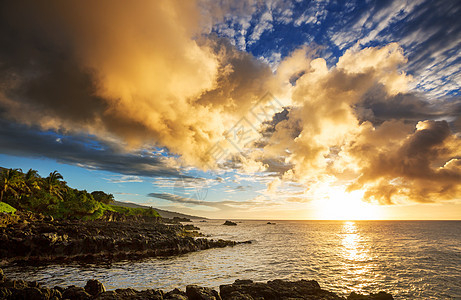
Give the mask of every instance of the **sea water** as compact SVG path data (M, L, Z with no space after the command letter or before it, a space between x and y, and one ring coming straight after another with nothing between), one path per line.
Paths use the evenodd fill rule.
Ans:
M241 220L237 226L222 226L224 220L207 220L207 222L193 222L210 238L219 238L240 241L252 240L252 244L242 244L232 247L206 250L173 257L153 258L136 261L124 261L110 264L72 265L51 265L35 267L9 266L3 269L8 277L34 280L51 287L55 285L65 286L70 285L85 286L86 280L94 278L102 281L108 290L127 287L138 289L156 288L170 290L176 287L184 289L189 283L216 288L220 285L232 283L237 279L251 279L255 281L265 281L275 279L300 280L305 279L318 281L321 287L346 297L350 292L369 293L383 290L392 293L395 299L461 299L461 221L273 221L275 226L264 221Z

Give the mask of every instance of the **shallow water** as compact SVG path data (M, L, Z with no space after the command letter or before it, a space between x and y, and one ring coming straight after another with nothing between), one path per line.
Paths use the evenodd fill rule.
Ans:
M8 277L35 280L48 286L74 284L82 287L90 277L101 280L109 290L124 287L130 287L138 289L157 288L168 290L176 287L184 289L187 284L195 284L217 288L221 284L231 283L238 279L252 279L256 281L265 281L278 278L291 280L308 279L317 280L322 287L344 296L352 291L368 293L383 290L392 293L396 299L461 299L461 221L356 221L352 222L334 221L275 221L277 225L268 225L266 221L243 221L236 226L222 226L223 220L210 220L206 223L193 222L212 238L221 238L239 241L250 240L254 243L219 249L211 249L170 258L153 258L135 262L126 261L105 265L52 265L36 267L26 267L10 266L3 269Z

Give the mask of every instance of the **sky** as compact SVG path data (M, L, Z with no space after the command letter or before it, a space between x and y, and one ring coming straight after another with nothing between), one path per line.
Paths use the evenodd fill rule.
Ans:
M34 169L44 176L57 169L70 186L90 191L101 190L113 194L116 199L211 218L258 219L461 219L461 3L457 1L199 1L113 1L1 1L0 18L0 167Z

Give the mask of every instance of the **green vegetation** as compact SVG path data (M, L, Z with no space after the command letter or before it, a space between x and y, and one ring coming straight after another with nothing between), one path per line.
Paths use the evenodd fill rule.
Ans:
M10 213L14 213L16 210L15 208L11 206L6 203L2 202L0 202L0 212Z
M114 200L113 194L107 194L102 191L96 191L89 193L85 190L79 190L69 187L59 172L55 171L51 173L47 177L43 178L39 176L37 171L30 169L27 173L23 173L21 169L5 169L1 168L0 179L0 211L5 211L26 210L51 215L56 218L70 218L97 219L104 215L104 211L113 211L131 215L142 215L156 217L160 215L153 209L129 208L110 205Z
M129 215L139 215L155 217L160 217L160 216L157 211L152 208L133 208L110 205L112 210L118 212L123 213Z
M123 207L115 205L110 205L102 203L100 203L98 208L93 214L85 216L84 219L97 219L103 216L103 215L106 211L110 211L122 213L128 215L147 216L160 218L160 216L157 211L152 208L133 208Z

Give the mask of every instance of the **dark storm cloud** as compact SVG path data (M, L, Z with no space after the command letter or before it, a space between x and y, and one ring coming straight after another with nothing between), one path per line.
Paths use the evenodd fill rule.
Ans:
M23 3L14 5L6 2L1 3L0 24L0 78L2 83L0 91L4 91L7 97L19 104L30 106L35 112L52 116L59 115L71 122L85 122L94 121L94 117L100 114L106 108L101 98L94 96L95 89L93 75L91 69L86 69L76 60L71 41L64 36L58 36L61 31L57 27L55 32L46 31L47 27L37 22L32 26L26 23L27 19L36 20L33 15L43 13L37 5L34 10L28 9L27 0ZM30 114L24 122L33 123L37 122L38 114ZM3 103L4 106L11 108L12 103Z
M448 97L434 101L429 101L423 94L414 92L412 93L401 93L394 95L388 95L382 85L378 85L365 94L362 101L355 106L358 116L361 121L370 121L377 125L387 120L401 120L415 123L420 120L429 120L444 119L452 122L457 116L461 115L461 97Z
M159 176L164 177L182 177L176 169L168 167L162 157L146 153L139 153L127 154L116 150L112 145L98 141L89 137L77 136L59 136L53 133L47 132L42 132L24 125L20 125L0 120L0 152L11 155L30 157L45 157L56 160L62 163L77 165L87 168L108 171L128 175L155 177Z

